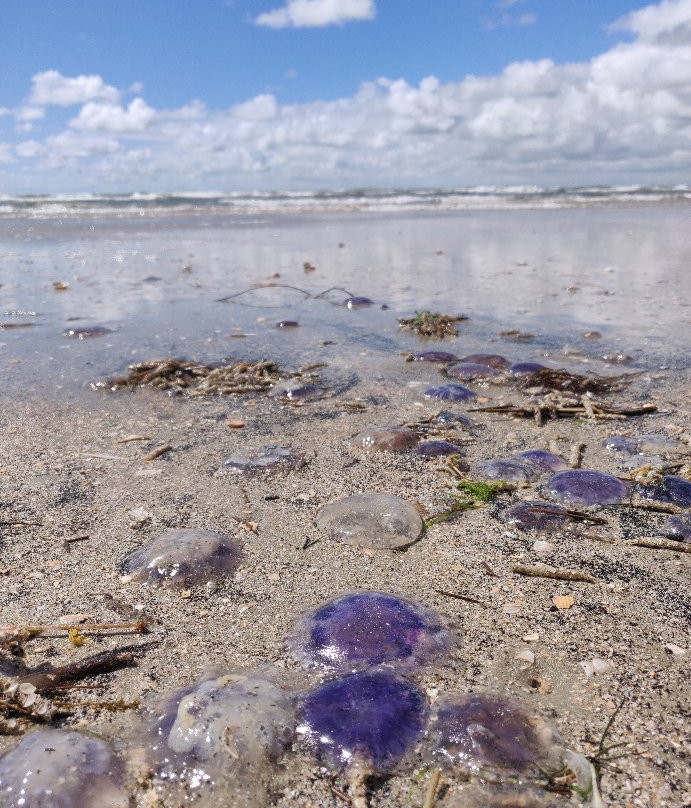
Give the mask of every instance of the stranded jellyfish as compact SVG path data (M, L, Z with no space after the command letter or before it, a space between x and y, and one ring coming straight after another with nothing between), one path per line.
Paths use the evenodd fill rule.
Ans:
M452 429L460 427L468 429L475 427L475 423L468 416L444 410L431 418L429 423L439 428Z
M663 527L663 531L671 538L687 542L691 542L691 514L681 514L668 517Z
M306 695L301 705L299 730L319 760L334 769L345 772L348 781L350 802L353 808L367 808L367 779L370 775L390 773L414 747L423 732L428 712L425 697L418 688L391 672L383 670L374 670L349 675L326 683Z
M266 472L287 471L301 467L305 464L304 455L288 447L273 445L268 445L261 450L259 454L247 456L237 455L232 455L223 461L223 467L239 475L250 476Z
M512 376L530 375L546 368L545 366L539 363L533 362L517 362L509 366L507 372Z
M460 361L464 363L474 363L491 367L500 370L505 370L512 364L505 358L499 355L477 353L464 357Z
M517 485L526 485L536 479L539 475L539 470L535 465L522 459L510 458L503 459L499 458L480 461L476 466L476 471L479 477L486 479L506 482Z
M270 397L277 397L290 402L297 401L313 401L323 397L325 393L324 388L317 384L292 381L288 381L279 383L272 388L269 394Z
M102 741L79 732L50 729L33 732L26 736L13 748L0 758L0 804L5 808L127 808L129 801L119 785L123 778L123 771L108 745Z
M168 529L160 536L149 544L136 549L127 556L123 563L123 571L131 580L168 586L186 587L197 584L216 583L226 576L232 575L240 564L242 554L238 545L230 538L213 530L194 529Z
M516 458L526 461L535 466L542 471L554 473L569 469L568 465L562 457L545 450L527 450L516 455Z
M411 359L413 361L420 361L440 363L447 363L458 362L459 358L455 355L451 353L442 351L426 351L424 352L416 352L412 354Z
M422 532L422 521L418 512L411 504L393 495L369 492L337 500L325 506L317 517L316 524L322 530L330 534L332 538L348 544L376 549L395 549L404 547L416 541Z
M464 454L462 448L448 441L440 440L428 440L417 445L415 452L425 458L432 458L454 454Z
M662 484L654 486L644 486L639 489L640 495L645 498L674 505L685 508L691 507L691 482L682 477L674 475L667 475L662 478Z
M417 444L419 438L416 432L406 427L386 426L384 427L370 427L360 432L350 439L350 446L368 451L379 451L400 452L408 449Z
M525 774L544 772L556 772L561 768L560 739L556 730L529 707L498 695L474 693L466 695L448 696L439 700L431 723L430 738L434 757L452 766L475 773L490 772L502 774Z
M361 308L368 307L374 304L374 301L367 297L363 296L350 296L343 301L343 306L349 309Z
M546 485L546 491L552 498L567 504L574 504L587 506L617 504L622 502L628 494L628 486L623 482L613 475L603 472L579 469L560 472L551 477Z
M538 501L532 501L516 504L503 512L503 518L509 524L524 532L533 531L543 533L552 533L561 530L569 520L568 512L559 505Z
M82 340L91 338L104 336L114 332L110 329L102 326L93 326L89 327L85 327L69 328L63 331L62 335L66 337Z
M196 797L203 806L262 806L267 804L267 794L273 769L292 740L295 724L292 698L273 681L257 673L242 674L226 673L177 691L166 701L154 724L152 751L158 779L183 792L189 800Z
M466 381L477 379L485 379L495 377L501 375L501 371L495 367L484 364L472 362L462 362L451 365L446 369L446 374Z
M611 436L604 440L602 445L611 452L634 454L652 455L670 453L685 453L689 448L682 442L664 435L654 434L645 434L633 437L617 435Z
M407 670L423 665L448 653L453 641L442 620L434 611L412 601L379 592L353 592L329 601L301 619L289 643L293 654L304 667L313 667L341 673L357 671L381 664Z
M466 401L474 399L478 396L476 393L463 385L452 383L444 385L426 388L424 394L428 398L434 398L442 400L457 401Z

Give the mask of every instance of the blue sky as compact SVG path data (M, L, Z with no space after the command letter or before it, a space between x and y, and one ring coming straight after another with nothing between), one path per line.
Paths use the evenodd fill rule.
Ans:
M582 182L688 182L690 178L691 0L667 0L649 5L625 0L239 0L0 0L0 192L338 187L361 185L517 183L557 184Z

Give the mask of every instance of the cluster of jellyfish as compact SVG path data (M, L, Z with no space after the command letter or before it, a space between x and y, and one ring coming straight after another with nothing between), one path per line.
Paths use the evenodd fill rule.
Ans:
M165 695L151 710L143 750L149 778L137 778L164 805L237 806L256 808L269 804L272 784L285 758L300 751L344 781L352 808L365 808L369 803L369 779L435 766L473 786L460 791L458 806L546 806L542 796L550 777L569 771L578 789L600 804L592 766L581 756L565 748L556 729L530 706L491 693L445 694L432 705L415 680L428 665L443 663L457 644L443 617L414 601L375 591L348 592L324 603L299 619L287 641L291 656L305 673L299 687L286 685L286 674L272 669L210 672L200 681ZM31 733L0 759L0 801L4 808L124 808L130 804L123 784L126 764L105 740L84 731L49 729ZM218 574L216 567L183 571L185 584ZM142 579L153 580L140 553L130 567L142 571ZM183 579L164 573L158 583L175 586ZM223 556L239 563L238 549Z

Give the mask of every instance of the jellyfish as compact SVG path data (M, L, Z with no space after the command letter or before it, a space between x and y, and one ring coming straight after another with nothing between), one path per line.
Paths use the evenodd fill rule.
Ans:
M562 529L569 522L569 514L565 509L552 503L537 501L530 501L517 504L505 510L502 515L505 521L509 524L524 532L533 531L543 533L553 533Z
M416 352L412 354L412 361L419 361L439 363L447 363L458 362L459 358L455 355L451 353L443 351L426 351L422 352Z
M127 808L130 803L120 785L124 775L123 769L108 744L103 741L80 732L53 729L31 732L0 758L0 804L5 808Z
M535 480L539 475L539 470L534 464L522 459L512 458L496 458L478 462L476 466L476 471L479 477L486 479L501 481L521 486L526 485Z
M129 580L183 588L197 584L217 583L224 577L232 575L238 567L242 558L240 547L231 538L215 531L193 528L193 529L166 529L163 534L149 544L136 549L125 558L122 567Z
M445 372L449 376L455 377L462 380L469 381L476 379L484 379L496 377L501 375L501 371L495 367L490 365L473 362L459 362L446 368Z
M463 357L460 361L466 363L475 363L491 367L500 370L506 370L511 364L505 357L498 355L478 353Z
M113 333L112 329L101 326L91 326L87 327L67 328L62 333L63 336L80 340L99 337Z
M645 498L678 506L678 507L687 508L691 507L691 481L679 476L673 475L664 475L660 485L650 486L643 486L639 488L638 493Z
M422 442L416 447L415 452L425 458L433 458L453 454L463 454L462 448L451 442L442 440L431 440Z
M419 440L417 433L411 429L404 427L391 426L377 427L372 426L358 433L349 442L351 447L363 449L370 452L378 451L401 452L413 447Z
M555 473L561 471L567 470L569 467L565 460L561 457L548 451L542 450L527 450L514 456L533 465L542 471L547 472L547 471Z
M190 796L197 795L202 805L224 806L228 805L258 808L267 804L267 793L275 767L293 738L295 726L293 698L270 676L251 671L242 673L225 673L213 676L191 686L176 691L165 700L152 727L151 751L158 779Z
M663 527L665 534L671 538L686 542L691 542L691 514L681 514L671 516L667 519Z
M289 642L292 654L304 667L339 673L352 672L383 664L405 671L413 670L447 655L453 646L453 639L441 617L434 611L413 601L380 592L358 591L342 595L321 605L300 619Z
M373 305L374 301L367 297L361 296L350 296L343 301L343 306L349 309L352 309L368 307Z
M348 544L376 549L399 549L417 541L422 531L422 520L417 510L409 503L393 495L372 492L368 492L337 500L325 506L317 517L316 523L319 528L330 534L332 538Z
M545 366L539 363L533 362L517 362L509 366L507 370L508 374L513 376L530 375L546 368Z
M348 675L326 683L306 694L301 705L298 731L319 760L329 767L346 774L352 808L368 808L367 780L371 775L387 775L398 766L414 748L421 736L427 720L428 709L424 695L418 688L391 671L375 669Z
M560 472L551 477L546 485L545 492L553 498L564 503L588 506L593 505L599 505L620 504L626 497L630 487L613 475L603 472L577 469Z
M426 388L424 394L426 398L434 398L442 400L457 401L466 401L474 399L478 396L476 393L463 385L452 383L444 385Z
M224 460L223 467L238 475L251 476L262 473L281 471L289 471L302 467L305 463L304 455L288 447L269 445L262 449L259 454L249 456L233 455Z

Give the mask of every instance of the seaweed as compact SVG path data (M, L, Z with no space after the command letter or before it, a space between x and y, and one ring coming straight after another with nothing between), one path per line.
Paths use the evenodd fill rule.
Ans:
M458 330L452 324L470 319L464 315L447 315L424 310L412 318L398 318L399 325L403 328L424 337L442 339L446 336L458 336Z

